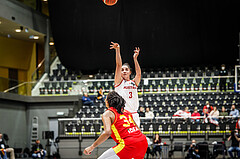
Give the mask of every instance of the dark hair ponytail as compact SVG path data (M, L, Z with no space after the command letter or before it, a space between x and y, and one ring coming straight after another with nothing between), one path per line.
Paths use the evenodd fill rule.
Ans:
M112 107L116 109L118 113L122 114L124 109L125 103L126 103L125 101L117 92L114 91L110 92L107 96L107 100L109 104L109 107Z

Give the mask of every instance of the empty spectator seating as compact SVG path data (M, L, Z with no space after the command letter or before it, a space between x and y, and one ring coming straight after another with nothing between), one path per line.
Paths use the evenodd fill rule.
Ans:
M238 107L240 102L240 98L239 93L229 92L197 92L193 93L154 93L139 95L139 100L140 106L143 106L144 108L148 107L154 112L155 118L146 120L141 118L141 124L140 128L143 132L147 134L155 132L159 132L163 135L170 135L164 132L174 131L173 136L180 136L185 135L185 136L189 133L192 135L206 135L206 134L215 136L225 134L230 132L228 131L234 129L236 124L236 120L232 120L222 119L219 120L219 127L212 124L205 124L202 119L198 123L188 120L170 119L173 115L178 109L182 110L186 107L189 107L190 112L194 112L193 111L196 106L202 116L202 110L207 101L213 106L217 106L217 108L220 112L222 106L225 106L227 112L230 113L231 105L234 104ZM94 106L82 106L78 113L77 112L76 117L83 119L84 118L99 118L98 130L96 130L94 125L95 121L91 121L91 123L86 123L85 119L79 124L83 124L76 130L87 132L99 132L101 124L101 114L103 114L106 109L105 104L101 101L94 99ZM70 131L75 131L75 126L71 123L67 124L65 130L67 134ZM171 117L169 118L163 119L160 117Z
M159 92L157 93L166 92L170 93L179 92L188 92L219 91L219 70L214 66L193 66L195 67L168 68L164 68L155 70L151 69L150 70L142 69L142 80L138 87L138 92ZM78 71L74 71L66 69L63 65L59 63L54 69L52 69L48 77L39 89L39 93L40 95L71 94L77 94L82 91L77 85L80 83L75 82L82 74ZM106 93L114 89L114 72L110 72L104 70L94 75L95 80L90 80L86 82L89 93L96 93L101 86ZM234 90L234 68L228 66L227 89L230 90ZM131 74L131 78L134 78L135 74ZM72 82L73 86L72 84L68 82Z

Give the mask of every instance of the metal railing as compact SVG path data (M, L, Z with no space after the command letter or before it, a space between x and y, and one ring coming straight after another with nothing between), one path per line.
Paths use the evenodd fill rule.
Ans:
M141 117L139 118L143 120L154 119L168 119L166 120L173 119L194 119L198 118L202 119L206 118L204 116L192 117L183 117L173 116L171 117ZM93 120L93 121L96 120L102 120L102 118L59 118L58 121L86 121L90 120L88 121ZM227 116L219 116L215 118L221 119L225 118L226 119L230 119L237 118L239 117Z
M214 123L210 123L211 117L208 117L209 120L208 123L204 123L203 119L206 118L202 116L197 117L156 117L152 118L140 117L141 123L140 128L143 133L150 136L154 134L159 133L165 136L172 138L177 135L184 136L189 138L193 135L198 135L207 137L210 135L216 136L217 135L226 136L226 134L229 134L232 129L235 128L237 118L232 116L221 116L217 117L219 121L218 125L214 125ZM59 128L59 135L66 136L72 135L93 136L99 135L103 130L101 129L102 125L101 118L58 118ZM72 129L69 131L67 131L67 126L71 122ZM192 124L195 124L199 127L195 129L190 129ZM94 129L95 124L100 125L100 129ZM89 130L92 129L89 132L84 130L86 126L89 126ZM206 126L203 131L199 125L204 125ZM148 128L145 131L144 124L147 124ZM196 118L202 119L199 122L195 121ZM80 128L76 129L75 125L80 126ZM173 125L178 125L174 129ZM214 126L214 130L212 130L211 126ZM222 124L225 124L225 127L222 127ZM185 128L181 127L185 124ZM154 128L154 125L158 126ZM165 128L162 126L165 125Z
M41 77L44 73L44 67L45 57L38 65L34 72L33 72L31 76L31 80L34 81L38 80L40 77L41 79Z

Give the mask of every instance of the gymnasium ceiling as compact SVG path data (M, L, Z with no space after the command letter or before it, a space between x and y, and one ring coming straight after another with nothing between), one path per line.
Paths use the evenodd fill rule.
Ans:
M40 33L29 28L23 26L14 22L11 21L0 17L0 36L5 37L13 38L14 39L29 41L34 42L41 44L44 44L44 34ZM32 35L37 36L39 36L39 39L32 39L28 38ZM15 29L20 29L21 26L22 26L23 31L22 29L21 32L16 32ZM26 28L28 31L27 33L25 30ZM10 34L10 37L9 36Z

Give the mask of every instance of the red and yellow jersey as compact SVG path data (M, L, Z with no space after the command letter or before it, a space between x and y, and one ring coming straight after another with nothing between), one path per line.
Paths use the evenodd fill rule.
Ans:
M140 142L146 140L146 138L137 127L133 121L133 118L131 113L125 110L123 114L119 114L116 109L111 107L111 108L107 109L111 111L115 114L115 119L111 126L112 134L111 136L116 143L118 143L118 146L114 147L113 149L117 155L118 151L119 152L126 146Z

